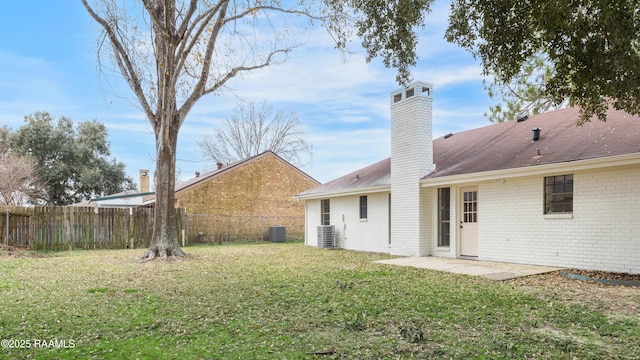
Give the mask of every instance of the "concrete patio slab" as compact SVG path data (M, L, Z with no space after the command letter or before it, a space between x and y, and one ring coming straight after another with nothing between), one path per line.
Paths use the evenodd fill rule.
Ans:
M560 270L564 268L496 262L475 260L429 257L403 257L391 259L381 260L375 262L392 265L409 266L447 272L477 276L482 276L492 280L505 280Z

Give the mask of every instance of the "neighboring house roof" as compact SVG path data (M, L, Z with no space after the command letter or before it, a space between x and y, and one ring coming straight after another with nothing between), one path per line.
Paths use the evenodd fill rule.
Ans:
M176 185L175 192L177 193L191 188L231 170L237 168L254 161L262 157L269 156L273 156L279 159L297 172L319 184L317 181L307 174L291 164L275 153L269 150L261 153L237 162L233 163L203 174ZM154 202L156 197L153 197L150 202Z
M154 196L154 192L145 192L141 193L136 190L129 190L123 192L98 198L94 198L87 202L83 202L73 205L76 206L89 206L112 207L135 207L147 205L150 198Z
M131 190L116 194L92 199L71 206L91 206L96 205L100 206L121 207L147 206L155 204L155 192L148 192L140 193L135 190ZM279 159L297 172L319 184L320 183L273 152L268 150L262 153L206 173L176 185L175 192L183 191L238 167L242 166L265 156L273 156Z
M607 112L607 121L603 122L596 119L577 127L579 108L573 107L532 116L521 122L511 121L474 129L435 139L433 143L435 170L423 177L423 180L434 179L465 174L473 174L499 170L518 169L541 165L563 163L628 154L640 154L640 117L631 115L625 112L611 109ZM371 188L376 189L390 189L390 157L379 162L296 195L300 199L340 195L367 191ZM540 140L533 141L533 128L540 128Z

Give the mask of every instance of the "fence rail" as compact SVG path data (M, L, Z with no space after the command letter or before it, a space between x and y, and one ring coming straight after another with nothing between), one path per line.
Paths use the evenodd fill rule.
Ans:
M27 247L32 250L103 249L134 248L141 248L148 247L152 235L154 210L145 208L128 209L112 208L77 207L0 207L0 236L5 239L4 245L11 246ZM178 234L179 240L186 231L186 214L184 209L177 209L178 225Z

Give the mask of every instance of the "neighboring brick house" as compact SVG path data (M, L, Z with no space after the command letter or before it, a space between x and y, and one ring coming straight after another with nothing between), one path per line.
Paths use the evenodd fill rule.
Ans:
M432 140L432 84L418 82L391 94L391 157L299 194L295 197L304 201L306 210L306 244L326 247L326 231L319 231L318 225L334 225L334 246L364 251L386 252L394 255L463 258L633 273L640 272L640 118L621 111L609 109L606 123L596 119L578 127L579 108L569 108L445 136Z
M292 196L296 194L319 185L319 182L271 151L267 151L260 154L229 165L218 164L218 168L177 185L175 195L176 207L186 208L188 216L209 215L210 225L201 224L208 218L195 219L190 217L190 233L195 231L203 236L205 241L220 240L220 236L228 236L228 226L236 229L241 225L245 230L250 222L258 222L253 231L262 234L268 225L289 225L290 229L294 224L284 223L297 216L297 226L303 228L304 206ZM235 226L228 222L236 222Z
M176 185L175 196L175 207L185 208L189 221L188 241L219 241L260 239L267 240L269 226L285 226L289 238L293 237L302 238L304 234L304 206L292 196L307 189L319 186L319 182L271 151L267 151L229 165L218 164L217 169L204 174L196 173L196 177ZM77 206L122 207L155 207L155 193L149 189L150 178L148 170L140 170L140 192L130 191L94 199L90 201L77 204Z
M292 197L300 192L319 185L317 181L271 151L267 151L260 154L226 166L218 163L218 169L203 174L177 185L175 195L176 207L186 208L189 214L267 215L304 216L304 207Z

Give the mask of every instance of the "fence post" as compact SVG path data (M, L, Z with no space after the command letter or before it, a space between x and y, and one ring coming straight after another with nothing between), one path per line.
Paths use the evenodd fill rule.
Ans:
M10 234L9 227L9 210L7 210L6 213L6 245L8 248L9 244L9 232Z

